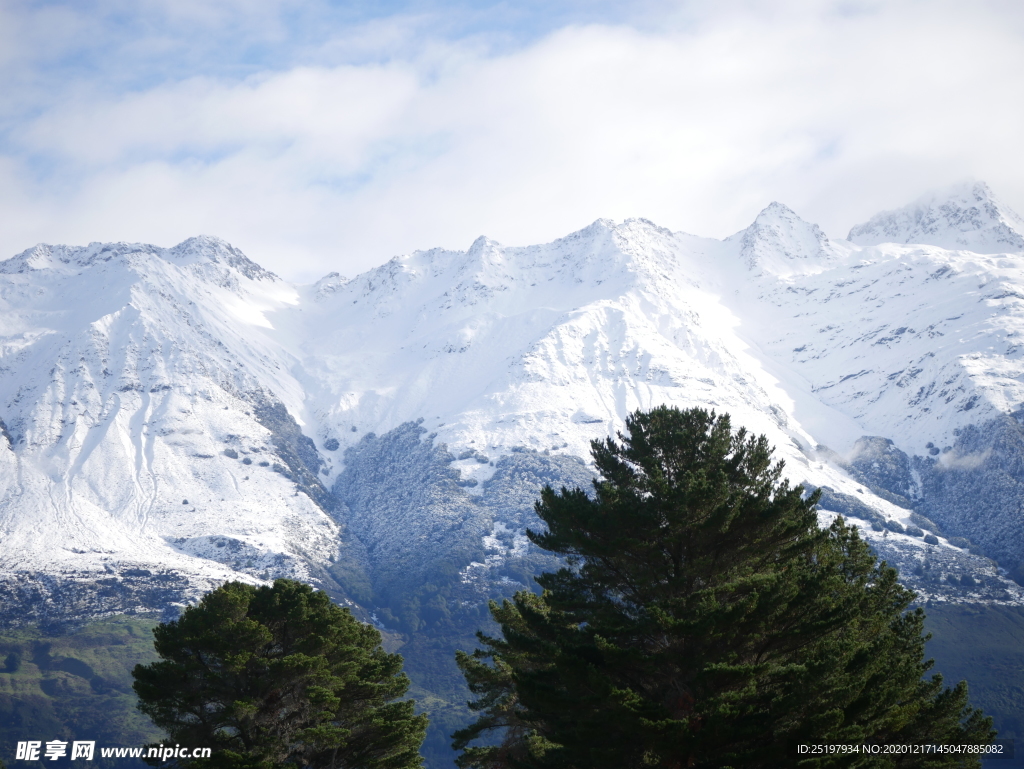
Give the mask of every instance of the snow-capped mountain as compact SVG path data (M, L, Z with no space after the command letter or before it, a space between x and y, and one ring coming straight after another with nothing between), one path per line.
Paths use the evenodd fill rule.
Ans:
M292 360L281 342L268 335L265 313L297 301L296 291L221 241L196 237L172 249L116 244L74 248L38 246L0 264L2 351L0 374L6 440L0 443L4 569L8 575L57 574L88 582L101 574L160 575L172 585L182 576L199 587L229 578L242 563L253 573L276 571L308 577L335 547L339 527L311 494L295 494L300 475L288 464L287 426L275 426L275 413L301 412L302 391L289 371ZM295 439L292 455L302 448L301 434ZM114 604L125 596L114 590Z
M1019 601L1022 593L982 558L965 553L966 537L1011 568L1024 559L1018 502L1024 446L1024 371L1019 342L1024 325L1024 224L976 184L855 226L849 241L835 240L775 202L746 229L723 241L671 232L644 220L604 221L543 246L507 247L481 237L465 252L434 249L401 256L348 281L334 272L312 286L289 285L216 238L194 238L168 250L144 245L37 246L0 264L0 513L0 579L7 601L41 612L99 613L180 601L227 577L301 576L406 626L448 609L430 589L446 579L469 592L516 581L514 565L531 551L523 534L540 483L587 483L590 440L615 433L632 410L663 404L712 407L772 441L792 480L824 488L823 519L838 511L857 520L878 548L925 594L952 596L948 575L972 573L974 599ZM996 484L987 507L963 505L978 484Z
M801 220L797 214L787 207L777 202L773 202L757 216L754 222L746 229L728 238L727 242L738 241L741 259L751 271L759 275L766 273L781 278L789 278L797 275L812 274L824 271L835 265L850 249L842 245L831 242L819 227Z
M964 250L985 254L994 254L1021 251L1024 247L1024 218L1000 203L984 182L959 184L947 190L929 194L901 209L879 213L867 222L852 228L847 240L862 246L890 243L931 245L950 250Z

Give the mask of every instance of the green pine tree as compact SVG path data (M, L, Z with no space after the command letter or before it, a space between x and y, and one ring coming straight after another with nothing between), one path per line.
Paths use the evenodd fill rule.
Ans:
M990 720L968 706L966 684L944 689L940 675L922 678L932 664L924 659L923 611L907 611L914 595L898 584L895 570L876 560L863 540L840 519L826 529L818 527L814 496L788 485L766 439L731 431L729 417L663 407L629 417L625 436L592 444L599 477L591 498L580 490L544 488L536 509L548 532L528 534L534 543L567 559L567 567L539 578L543 596L524 591L491 611L503 630L500 639L479 635L484 649L457 655L481 717L454 737L461 768L556 767L567 769L629 769L633 767L905 767L980 766L976 758L962 755L798 756L796 744L988 744L994 737ZM470 743L491 735L492 744L469 748Z
M427 716L413 714L414 702L400 700L409 686L400 655L384 652L379 631L356 620L349 611L333 604L325 594L291 580L277 580L272 587L256 587L236 582L223 585L186 610L180 618L155 628L155 647L162 660L133 670L141 710L170 735L166 744L212 748L212 757L177 762L191 767L248 767L264 769L288 766L373 769L410 769L423 765L418 751L425 735Z

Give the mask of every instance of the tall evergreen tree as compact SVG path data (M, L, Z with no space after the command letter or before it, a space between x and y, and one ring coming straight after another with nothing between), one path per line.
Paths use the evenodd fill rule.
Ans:
M817 525L816 497L788 485L765 437L731 430L728 415L663 407L627 418L627 435L592 444L599 478L590 497L581 490L544 488L536 508L548 531L528 534L534 544L566 558L567 567L538 577L543 596L524 591L492 610L503 637L480 636L482 650L457 656L481 717L454 737L462 768L520 767L586 769L648 767L979 766L974 756L934 754L798 756L796 744L988 744L994 737L990 720L968 706L966 684L944 689L940 675L924 678L932 663L924 660L923 611L907 611L914 595L898 584L895 570L877 561L862 538L840 518L825 530ZM467 747L492 731L500 737L497 745Z
M169 734L169 743L212 748L211 758L178 760L184 766L267 769L292 766L340 769L413 769L422 765L418 750L425 736L426 716L413 714L414 702L397 700L408 690L409 680L402 672L402 656L383 651L379 632L307 585L289 580L277 580L271 588L229 582L186 610L180 618L155 628L155 647L162 660L133 670L141 710Z

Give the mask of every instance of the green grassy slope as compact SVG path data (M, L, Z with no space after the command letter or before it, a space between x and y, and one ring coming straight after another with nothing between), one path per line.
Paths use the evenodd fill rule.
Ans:
M98 753L101 746L140 746L160 738L160 733L136 708L136 698L131 688L131 670L137 663L155 660L151 630L157 623L151 620L118 617L92 623L65 633L47 634L35 626L0 632L0 757L9 766L14 766L16 742L26 740L96 740L97 750L93 765L115 764L126 769L135 762L125 759L102 761ZM72 762L46 761L49 767Z

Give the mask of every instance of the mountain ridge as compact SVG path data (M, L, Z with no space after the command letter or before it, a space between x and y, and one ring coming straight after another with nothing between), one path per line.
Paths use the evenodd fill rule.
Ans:
M1024 272L1018 258L917 245L833 241L782 204L772 203L746 229L724 241L672 232L643 219L601 220L548 244L511 248L481 236L465 252L435 249L404 255L350 279L333 272L312 285L292 286L219 239L200 235L168 249L140 244L40 245L0 263L0 413L9 441L0 444L0 530L6 544L0 574L9 586L51 578L89 584L114 577L126 606L158 577L175 586L178 603L227 578L299 577L374 611L373 584L389 584L371 556L410 538L410 556L429 575L431 559L453 558L459 574L497 573L518 546L486 544L516 540L526 513L488 501L500 462L535 455L540 466L562 457L586 460L590 441L614 433L630 411L662 404L711 407L773 442L793 481L833 489L835 500L863 498L871 515L845 501L833 505L860 512L869 540L909 565L942 556L949 569L992 575L992 567L943 538L936 547L911 534L911 510L938 515L948 537L970 536L1010 566L1024 551L999 505L981 530L959 517L951 500L969 486L938 482L970 465L1005 474L1013 462L987 466L960 437L1024 405L1024 362L1014 346L1024 333ZM364 470L358 483L385 484L365 499L345 473L383 445L401 461L432 462L431 482L459 498L458 548L443 549L429 511L409 515L401 533L379 521L388 481ZM907 458L898 491L865 482L834 456L848 455L866 435L891 440ZM994 576L988 592L1019 601L1016 585ZM918 583L926 594L956 598L944 584ZM426 496L435 515L445 516L437 496ZM438 451L414 452L415 440Z
M879 213L867 222L853 227L846 239L863 246L893 243L932 245L951 250L961 249L986 254L1024 250L1024 218L1002 204L984 182L964 182L946 189L927 194L903 208Z

